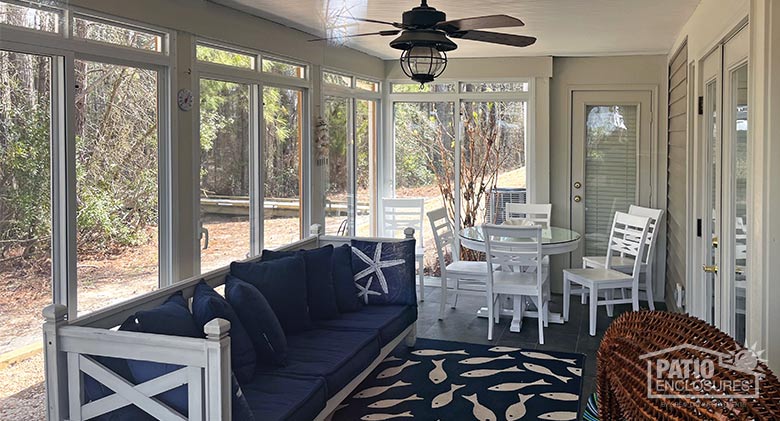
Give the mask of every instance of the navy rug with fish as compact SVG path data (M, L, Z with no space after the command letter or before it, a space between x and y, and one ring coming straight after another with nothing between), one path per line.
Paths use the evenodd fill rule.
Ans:
M432 420L515 420L520 419L537 420L574 420L578 418L585 355L577 354L426 339L418 339L415 348L409 348L402 344L364 380L334 414L333 421L361 420L372 421L413 419Z

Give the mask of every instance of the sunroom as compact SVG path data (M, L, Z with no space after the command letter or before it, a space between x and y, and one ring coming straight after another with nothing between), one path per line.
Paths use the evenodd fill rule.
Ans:
M0 379L0 419L386 420L395 419L780 419L780 327L770 322L779 318L780 244L780 5L770 0L491 1L261 0L0 0Z

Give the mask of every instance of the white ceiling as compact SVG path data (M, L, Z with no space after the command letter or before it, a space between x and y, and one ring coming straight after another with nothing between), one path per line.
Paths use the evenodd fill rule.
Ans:
M527 26L519 28L500 28L493 31L538 37L536 44L525 48L510 47L465 40L455 40L459 47L449 57L547 56L584 56L668 53L679 31L701 0L434 0L429 0L429 5L447 13L447 19L494 14L507 14L522 19ZM370 23L356 23L337 16L345 15L389 21L400 21L402 12L418 5L420 0L209 0L284 24L317 36L378 31L392 27ZM392 37L371 36L349 39L345 45L385 59L395 59L399 53L387 45Z

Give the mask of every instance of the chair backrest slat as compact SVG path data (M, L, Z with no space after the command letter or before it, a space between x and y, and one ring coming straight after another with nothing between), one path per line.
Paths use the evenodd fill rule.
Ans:
M632 273L635 279L638 279L639 271L642 263L641 259L647 244L646 239L648 234L650 221L647 217L629 214L621 212L616 212L613 223L607 250L607 269L610 265L611 258L616 252L623 256L627 255L634 258L634 264Z
M646 217L650 219L650 223L646 243L648 247L646 248L642 261L646 264L650 263L654 256L658 236L656 235L658 227L664 214L664 210L631 205L628 214Z
M542 248L542 226L522 227L518 226L485 224L482 228L485 239L487 264L489 269L494 265L500 265L502 270L509 271L521 271L530 267L535 267L538 285L541 289L542 281L542 263L543 259ZM492 283L492 269L490 277Z
M547 229L550 225L552 204L534 204L512 203L506 203L505 220L520 219L525 219L533 221L536 224L541 225Z
M380 225L381 236L394 237L402 236L405 228L410 227L415 229L415 236L420 246L424 245L423 231L424 221L425 217L424 212L424 199L420 198L386 198L382 200L382 211L383 219Z
M446 268L447 264L446 259L447 250L449 247L449 252L453 261L459 260L459 253L455 253L457 249L455 240L454 229L451 221L445 208L440 208L432 211L427 214L431 226L440 265L442 276L446 276Z

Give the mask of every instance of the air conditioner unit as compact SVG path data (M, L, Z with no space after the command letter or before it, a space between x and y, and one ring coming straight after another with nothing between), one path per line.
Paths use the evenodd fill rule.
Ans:
M490 192L488 209L485 215L485 223L499 224L503 223L505 219L505 209L507 203L526 203L527 188L516 188L496 187Z

